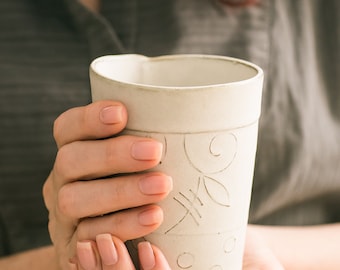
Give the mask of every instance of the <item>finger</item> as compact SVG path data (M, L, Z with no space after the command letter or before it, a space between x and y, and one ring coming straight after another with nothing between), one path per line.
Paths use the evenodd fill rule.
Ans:
M93 179L115 174L122 173L135 172L149 169L157 165L160 161L162 154L163 147L161 143L152 139L129 136L119 136L121 137L112 138L105 140L75 142L62 147L58 152L53 171L54 179L58 180L57 186L62 186L63 184L77 180L82 180Z
M162 173L154 172L142 174L136 174L107 179L91 181L79 181L65 185L60 190L58 200L58 210L64 215L73 219L78 219L86 217L93 217L103 215L121 210L159 202L167 196L172 189L172 178Z
M141 268L143 270L171 270L171 269L165 257L161 251L156 246L152 245L148 242L140 242L138 245L138 249L139 257Z
M163 211L158 205L149 205L118 212L113 214L100 217L83 219L79 224L73 237L77 240L83 240L87 239L94 240L97 235L105 232L116 236L125 242L125 241L138 238L150 233L159 227L163 220Z
M54 198L52 194L53 194L52 178L50 173L47 179L43 185L42 191L43 197L44 202L47 209L49 212L53 208Z
M121 103L113 101L99 101L89 105L70 109L59 116L54 123L54 137L59 148L60 147L74 141L109 137L114 135L121 131L125 127L127 120L127 112L125 108Z
M92 241L78 241L77 244L77 249L76 254L77 252L77 259L78 265L79 270L101 270L101 262L98 250L97 251L96 243Z
M129 270L134 270L135 268L132 262L131 258L125 245L120 239L109 234L101 234L96 236L96 242L100 256L103 270L122 270L120 269Z

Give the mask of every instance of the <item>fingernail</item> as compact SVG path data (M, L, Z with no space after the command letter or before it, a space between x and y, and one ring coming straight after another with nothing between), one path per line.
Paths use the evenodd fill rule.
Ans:
M153 208L144 211L140 213L139 214L138 219L139 217L139 223L144 226L149 226L160 223L163 221L163 213L162 211L158 209Z
M97 245L103 264L108 266L113 265L115 265L118 261L118 256L116 248L112 239L112 236L109 234L99 234L101 235L97 235L96 239Z
M91 242L85 241L81 241L83 242L77 242L77 253L79 262L84 269L87 270L92 270L96 269L96 260L94 252L92 246Z
M131 150L131 154L134 159L143 161L161 159L163 146L160 142L149 140L146 140L142 141L138 141L134 143L133 144Z
M109 106L104 108L103 108L101 112L100 113L100 120L105 124L116 124L121 122L122 120L122 107L120 106Z
M153 250L150 243L148 242L140 242L138 245L139 255L141 264L144 270L150 270L154 268L155 266L155 258Z
M154 174L156 175L149 175L141 178L139 182L139 187L141 192L146 195L154 195L166 193L172 190L172 178L169 176L158 174Z

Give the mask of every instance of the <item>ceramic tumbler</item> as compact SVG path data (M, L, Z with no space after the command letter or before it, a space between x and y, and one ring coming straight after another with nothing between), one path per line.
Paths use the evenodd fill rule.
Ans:
M114 100L122 102L128 108L129 120L123 133L154 138L163 143L164 150L161 162L154 170L163 172L173 177L173 190L165 200L159 203L164 211L164 222L156 231L143 237L163 250L172 270L192 269L197 270L241 270L251 193L258 132L258 122L261 110L261 100L263 81L263 71L256 65L243 60L224 56L206 55L174 55L149 58L141 55L111 55L95 59L90 66L90 76L93 101L102 100Z

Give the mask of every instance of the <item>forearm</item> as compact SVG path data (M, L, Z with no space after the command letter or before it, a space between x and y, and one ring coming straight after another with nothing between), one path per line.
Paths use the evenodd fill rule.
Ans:
M23 269L46 270L46 269L53 270L58 270L54 250L52 246L47 246L49 247L45 247L28 251L13 255L8 257L0 258L0 269L22 270Z
M339 252L340 248L340 224L334 224L330 225L295 227L283 227L261 226L250 226L259 233L260 237L266 242L280 261L284 266L286 270L316 270L323 269L327 270L340 269L340 256Z

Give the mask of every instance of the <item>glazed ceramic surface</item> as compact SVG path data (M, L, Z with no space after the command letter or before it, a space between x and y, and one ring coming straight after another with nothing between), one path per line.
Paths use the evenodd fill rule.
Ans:
M164 151L161 164L154 169L172 176L174 183L174 188L170 195L160 204L164 211L164 221L159 229L144 238L161 248L173 270L189 269L200 270L242 270L242 259L251 193L254 164L257 140L258 124L261 108L261 98L263 79L263 71L255 65L245 61L233 58L208 55L178 55L149 58L139 55L118 55L100 57L91 64L90 75L93 101L108 99L120 101L126 105L129 113L129 120L124 133L155 138L164 144Z

